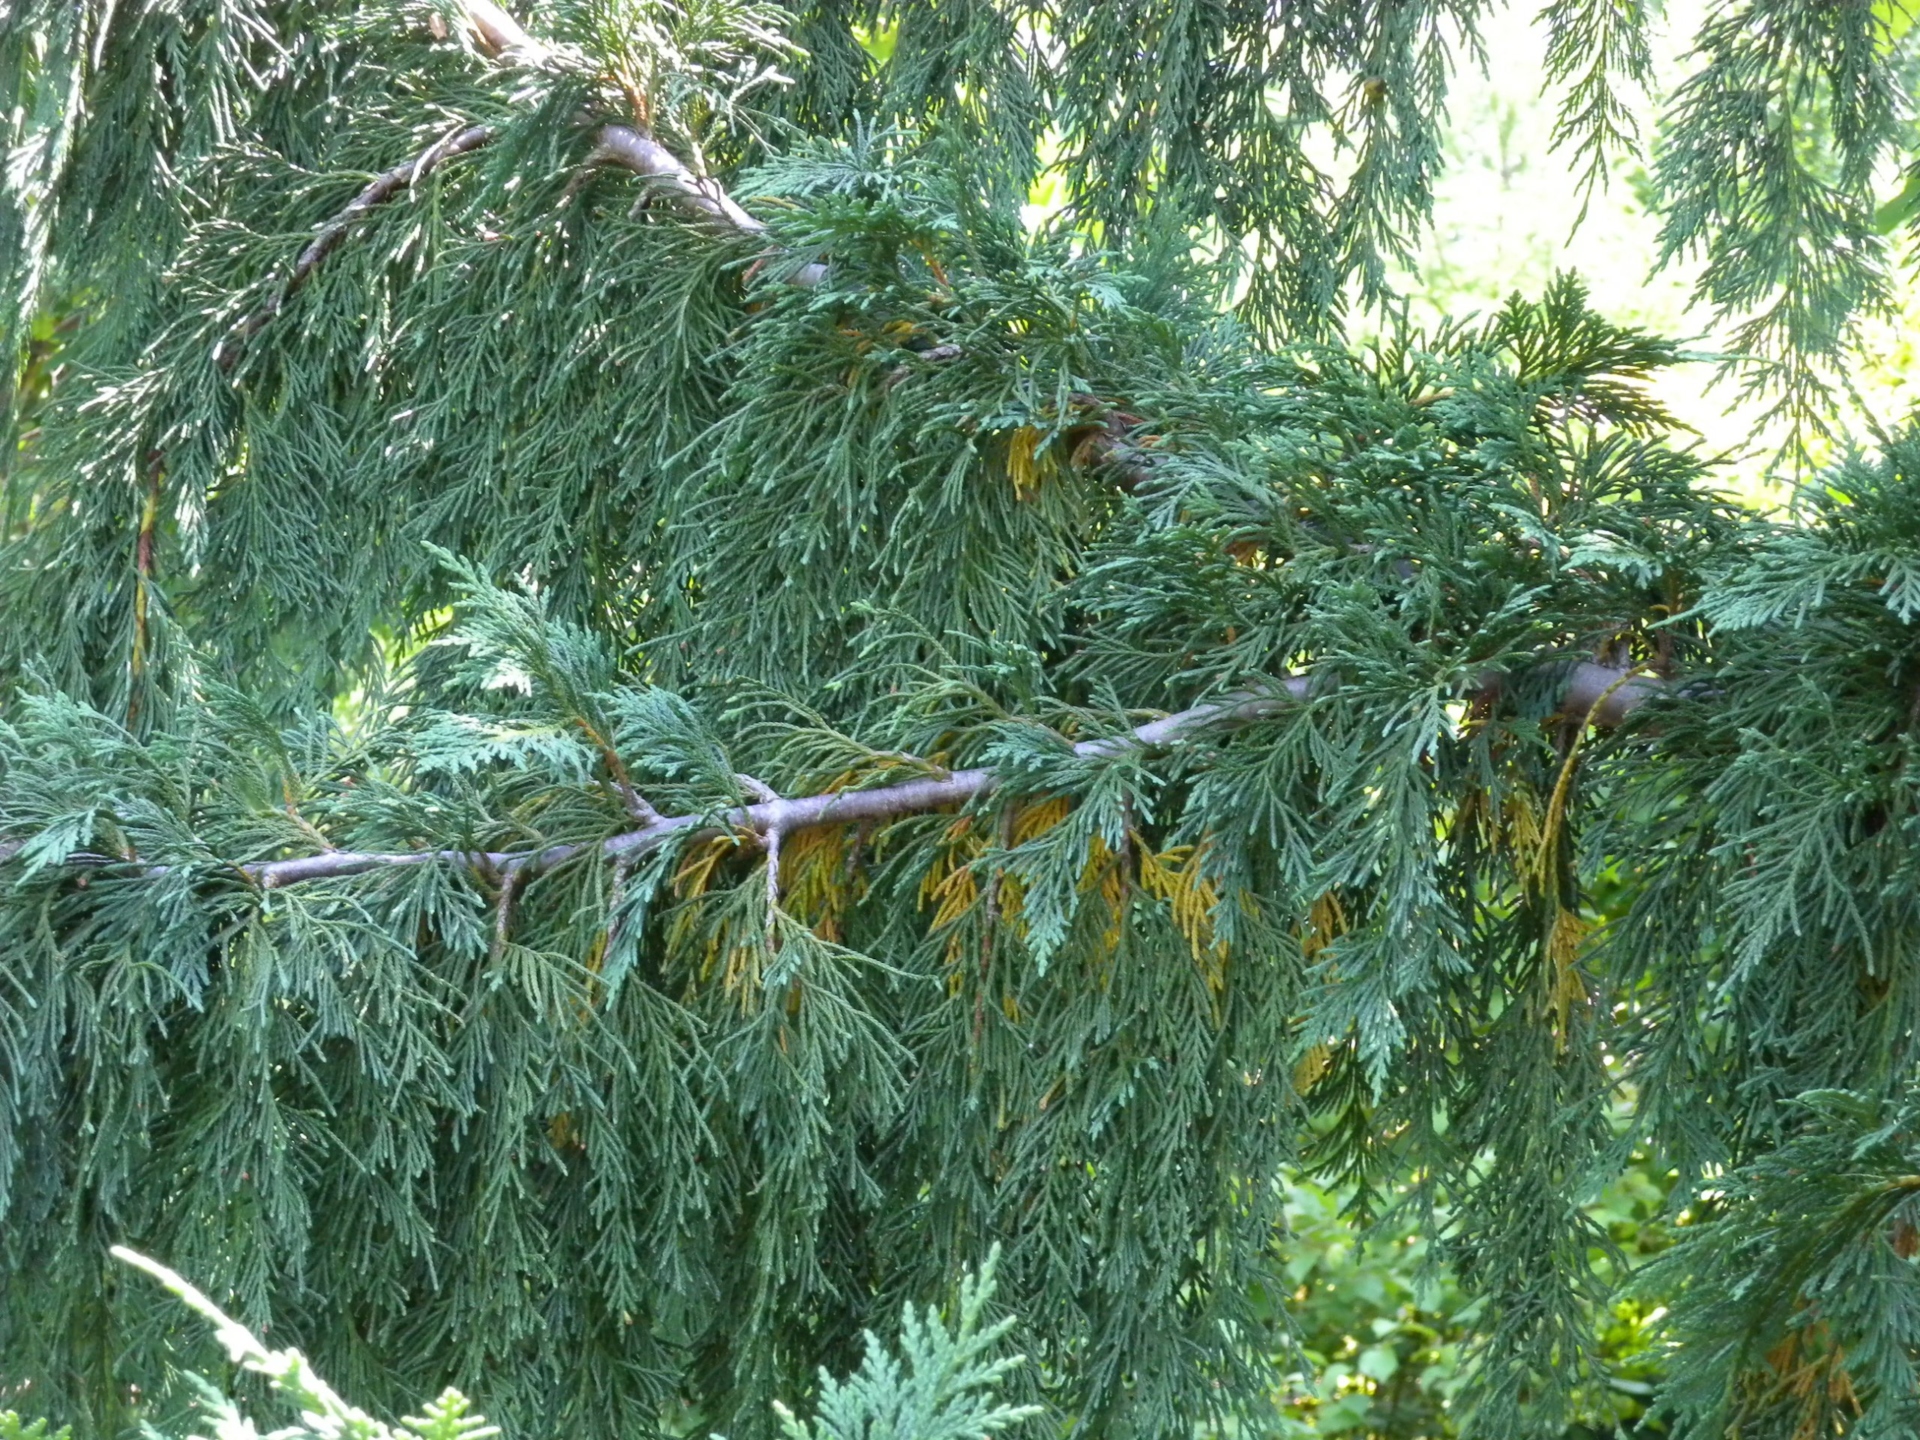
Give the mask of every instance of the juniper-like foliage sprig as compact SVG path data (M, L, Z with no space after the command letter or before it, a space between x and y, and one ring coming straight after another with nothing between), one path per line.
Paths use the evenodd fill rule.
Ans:
M0 262L19 300L0 541L0 1376L104 1434L165 1403L166 1327L105 1268L109 1239L164 1254L394 1414L454 1378L508 1429L772 1434L771 1401L857 1364L866 1330L975 1267L994 1245L1033 1366L1007 1383L1098 1435L1259 1424L1289 1341L1265 1306L1285 1166L1345 1181L1358 1217L1399 1201L1448 1220L1439 1249L1482 1303L1462 1414L1484 1434L1554 1433L1607 1372L1593 1329L1623 1265L1582 1205L1636 1143L1753 1237L1672 1280L1747 1295L1833 1228L1768 1180L1830 1090L1901 1115L1912 1083L1915 441L1898 431L1828 475L1789 523L1742 517L1648 390L1679 349L1596 313L1572 276L1481 321L1339 344L1339 299L1407 243L1434 177L1451 33L1476 7L911 6L280 4L201 0L170 6L26 6L0 32L11 163ZM1685 245L1774 235L1741 177L1701 169L1727 87L1786 85L1811 119L1795 164L1833 145L1820 273L1768 269L1731 300L1805 305L1836 334L1874 246L1851 237L1900 103L1886 80L1906 31L1775 2L1715 22L1708 49L1733 67L1684 93L1668 179ZM1591 156L1624 141L1595 86L1640 71L1637 7L1556 11L1556 69L1577 83L1562 129ZM1888 1417L1903 1333L1886 1314L1835 1316L1825 1394ZM1800 1384L1802 1351L1744 1347L1675 1384L1675 1412ZM1019 212L1038 165L1056 163L1068 206L1048 227Z

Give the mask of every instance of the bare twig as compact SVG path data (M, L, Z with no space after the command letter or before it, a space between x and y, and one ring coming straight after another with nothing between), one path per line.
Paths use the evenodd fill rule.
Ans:
M783 830L777 822L762 831L765 856L766 939L770 950L776 946L777 917L780 891L780 870ZM779 805L783 798L767 783L749 774L735 771L734 779L744 792L764 805Z
M159 451L153 451L147 457L148 484L136 541L133 607L133 633L131 646L127 725L131 728L137 724L142 702L142 680L148 656L150 592L153 586L154 552L164 476L164 461Z
M299 254L285 283L222 340L214 357L222 370L232 368L248 343L275 318L316 269L367 213L414 187L445 161L489 144L498 133L489 125L470 125L450 132L418 155L374 177L342 210L324 224ZM745 236L765 236L767 227L737 204L715 180L697 174L643 128L608 123L598 129L590 162L614 162L626 167L690 211ZM565 53L528 34L505 10L488 0L462 0L467 33L487 56L504 62L536 66L552 64ZM803 265L790 280L802 286L818 284L825 276L824 264Z
M673 198L690 210L745 235L761 236L767 233L765 224L744 210L712 179L698 176L655 138L636 127L606 123L596 134L597 145L589 160L616 162L649 182L651 187Z
M776 948L778 911L780 888L780 856L782 831L776 824L764 832L764 844L766 859L765 889L766 893L766 939L770 950Z
M1602 728L1615 727L1644 702L1668 687L1656 677L1634 674L1631 668L1618 668L1582 661L1569 669L1561 707L1563 713Z
M615 162L647 181L651 191L665 196L697 216L749 239L768 236L767 225L743 209L713 178L697 174L654 137L639 127L611 123L600 126L589 162ZM827 264L815 261L800 266L786 276L786 283L805 288L819 286L827 276ZM770 251L756 262L756 269L779 252Z
M509 14L491 0L463 0L462 11L470 35L491 57L535 65L551 60L554 53L551 47L533 37Z
M632 865L629 859L622 857L614 861L611 888L607 908L608 923L602 950L603 958L610 955L621 932L621 908L625 900L626 888Z
M616 786L624 807L630 816L641 823L650 824L662 818L657 810L634 789L630 784L617 782Z
M504 955L510 934L513 904L517 890L524 877L523 872L516 870L507 870L501 875L500 890L497 900L493 935L490 947L490 960L497 963Z
M698 175L652 135L644 125L609 124L597 130L591 161L611 161L633 171L689 209L747 236L765 235L767 226L743 209L712 178ZM532 36L492 0L462 0L469 33L491 57L517 63L539 65L553 62L561 52Z
M783 835L825 823L863 825L970 801L994 788L995 776L986 769L970 769L883 787L785 799L751 777L738 777L759 802L712 816L660 816L626 784L621 787L627 809L641 824L600 844L601 855L623 868L683 832L715 826L764 837L769 854L769 905L778 900L778 846ZM558 845L535 851L477 852L447 849L389 853L339 851L233 867L262 889L432 863L464 864L502 876L502 923L518 882L589 852L586 845ZM490 126L470 126L444 137L420 155L378 176L306 245L274 299L250 316L221 347L220 364L228 366L368 211L407 190L447 159L481 147L495 136ZM697 175L651 135L631 125L602 125L592 159L622 164L695 213L745 236L764 236L768 229L709 178ZM1311 682L1298 676L1282 679L1272 693L1180 711L1123 735L1082 742L1073 748L1084 757L1171 745L1194 730L1248 721L1310 694ZM1580 663L1569 670L1562 708L1597 725L1614 725L1663 686L1598 664ZM1134 490L1148 479L1152 457L1129 439L1138 419L1100 404L1075 448L1075 463L1107 468L1123 489ZM463 0L469 33L494 58L530 64L548 63L559 52L532 37L491 0ZM962 347L944 343L924 353L930 363L960 358ZM818 284L826 267L811 263L792 277L796 284ZM19 853L21 842L0 842L0 865ZM72 864L116 864L106 856L73 856ZM147 876L165 875L178 866L144 866Z

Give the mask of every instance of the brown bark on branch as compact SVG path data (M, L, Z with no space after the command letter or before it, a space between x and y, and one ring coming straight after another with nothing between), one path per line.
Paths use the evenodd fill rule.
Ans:
M233 869L262 889L432 863L467 865L502 880L505 896L521 880L595 851L621 868L685 832L707 829L759 836L774 854L780 838L819 825L868 825L974 800L997 783L989 769L968 769L872 789L790 798L756 793L757 802L714 814L661 817L623 785L636 826L597 845L560 845L537 850L482 852L451 849L384 853L340 851L239 865ZM247 340L262 330L364 214L406 191L446 160L478 148L494 138L492 128L477 125L452 133L418 156L376 177L305 246L275 298L248 318L221 347L220 364L229 366ZM764 237L768 229L709 178L697 175L642 127L611 123L600 126L591 160L620 164L693 213L741 236ZM1168 746L1194 731L1249 721L1311 694L1313 682L1293 675L1259 696L1196 707L1138 727L1127 734L1080 742L1075 753L1089 757ZM1154 455L1131 439L1139 419L1090 396L1086 423L1069 431L1074 464L1103 471L1123 490L1136 490L1150 479ZM1564 669L1563 714L1600 726L1614 726L1660 689L1663 682L1583 661ZM555 62L561 53L532 37L491 0L463 0L468 31L487 54L502 61L535 65ZM962 347L943 343L921 357L933 364L962 357ZM819 283L826 268L816 262L790 278L799 285ZM99 866L129 863L108 857L75 855L68 863ZM21 842L0 842L0 865L19 854ZM150 864L139 872L157 877L180 867Z
M472 37L491 57L533 65L544 63L553 57L552 48L534 38L509 14L491 0L462 0L463 18Z
M1570 669L1560 709L1567 716L1603 728L1615 727L1643 703L1668 687L1662 680L1590 662L1581 662Z
M605 123L598 129L590 162L617 163L650 182L650 186L694 213L747 237L766 236L767 226L740 206L713 178L696 174L642 124ZM532 36L492 0L462 0L468 31L483 50L496 59L535 66L553 63L561 52ZM792 283L814 285L824 277L825 266L813 263L791 277Z
M598 847L603 857L629 863L685 831L709 828L769 838L823 825L873 823L965 803L994 788L994 773L977 767L871 789L765 800L729 810L717 816L689 815L666 817L610 838ZM240 870L263 888L434 862L458 863L501 874L536 874L581 856L594 847L567 844L536 851L474 853L451 850L390 854L338 852L240 866ZM1190 709L1141 726L1125 735L1084 741L1074 747L1076 754L1091 757L1164 746L1197 729L1256 718L1309 693L1310 681L1289 676L1274 694Z
M652 136L634 127L607 123L596 134L597 145L589 160L609 160L621 165L650 182L650 187L671 197L690 210L747 236L766 235L766 225L743 209L713 179L698 176Z
M669 198L683 208L721 228L753 239L768 235L767 225L742 208L713 178L697 175L654 137L637 127L610 123L602 126L596 134L596 147L588 160L617 163L648 182L648 188ZM802 287L815 287L824 281L828 269L823 262L809 262L786 277L786 283ZM772 250L757 265L773 257Z

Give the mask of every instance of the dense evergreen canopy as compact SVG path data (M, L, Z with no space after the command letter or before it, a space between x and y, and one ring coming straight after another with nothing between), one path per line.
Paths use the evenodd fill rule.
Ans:
M1646 1146L1695 1220L1646 1282L1671 1299L1669 1419L1688 1435L1909 1435L1920 1426L1920 772L1920 435L1879 435L1772 522L1734 508L1644 383L1681 351L1595 314L1572 276L1483 320L1347 345L1427 211L1450 67L1470 52L1477 0L824 0L791 8L723 0L16 0L0 22L7 425L0 556L0 1388L101 1435L164 1401L170 1321L107 1257L116 1242L160 1256L359 1397L404 1408L453 1381L514 1435L760 1434L821 1363L849 1368L861 1333L1001 1250L999 1292L1034 1363L1021 1394L1087 1434L1154 1437L1260 1415L1285 1327L1264 1304L1284 1168L1445 1211L1444 1255L1483 1304L1468 1414L1485 1435L1553 1434L1601 1369L1591 1320L1618 1268L1581 1202ZM1873 307L1912 212L1909 15L1899 3L1745 0L1712 17L1656 150L1670 250L1705 255L1705 294L1741 322L1750 381L1816 429L1853 319ZM1648 57L1639 0L1568 0L1546 12L1564 145L1600 176ZM1046 169L1069 203L1036 230L1020 208Z

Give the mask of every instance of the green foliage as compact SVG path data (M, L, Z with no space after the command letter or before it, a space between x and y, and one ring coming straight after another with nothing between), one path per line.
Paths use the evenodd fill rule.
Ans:
M815 1421L803 1421L776 1401L783 1434L794 1440L977 1440L1017 1428L1040 1413L1038 1407L1006 1405L994 1397L1002 1378L1025 1363L1023 1357L995 1355L1013 1320L983 1323L994 1294L995 1255L990 1255L979 1273L962 1278L949 1325L932 1305L917 1315L909 1305L902 1316L898 1358L870 1334L866 1362L843 1382L821 1371ZM346 1401L296 1348L272 1349L177 1273L138 1253L116 1246L115 1257L153 1277L187 1309L209 1322L229 1363L262 1380L277 1404L296 1413L299 1423L274 1429L274 1436L319 1440L490 1440L501 1431L475 1413L465 1396L450 1388L422 1406L422 1414L389 1425ZM202 1417L217 1436L255 1435L258 1429L228 1394L192 1376ZM48 1440L47 1420L23 1421L15 1411L0 1411L0 1436L7 1440ZM71 1429L63 1426L51 1440L69 1440Z
M172 1256L240 1316L394 1414L453 1382L512 1432L772 1434L771 1402L869 1358L805 1433L1002 1424L979 1289L952 1335L915 1319L898 1364L862 1337L911 1296L945 1293L994 1249L1033 1364L1007 1383L1092 1436L1262 1425L1296 1358L1269 1288L1289 1169L1420 1233L1467 1303L1360 1339L1426 1424L1542 1436L1601 1421L1642 1369L1649 1311L1617 1308L1623 1244L1600 1197L1642 1165L1752 1241L1662 1261L1678 1336L1776 1325L1688 1300L1855 1279L1850 1186L1801 1197L1795 1156L1880 1133L1819 1096L1904 1115L1916 1068L1915 714L1920 437L1889 434L1774 521L1739 514L1649 390L1680 349L1597 313L1570 275L1484 320L1337 342L1345 287L1372 288L1427 204L1456 6L988 5L553 4L527 14L397 0L31 5L0 21L11 162L0 262L19 297L0 561L0 1377L103 1435L172 1402L163 1314L107 1277L109 1242ZM1905 35L1888 14L1771 2L1715 19L1663 153L1673 247L1702 244L1729 305L1776 305L1754 342L1787 350L1794 406L1880 263L1860 217L1894 132ZM1899 1429L1906 1274L1872 1246L1872 1285L1800 1345L1680 1345L1669 1406L1686 1423L1739 1402L1770 1425L1811 1343L1844 1426ZM1607 87L1645 70L1638 6L1557 8L1549 68L1574 83L1561 131L1590 158L1621 139ZM1058 167L1065 218L1032 234L1018 210L1042 162ZM1859 1152L1885 1180L1898 1127Z
M1337 1194L1302 1179L1288 1182L1283 1234L1276 1242L1275 1279L1261 1297L1286 1316L1300 1347L1278 1412L1264 1423L1267 1433L1288 1437L1346 1435L1393 1440L1460 1435L1480 1307L1440 1260L1434 1236L1445 1233L1448 1215L1399 1209L1358 1235ZM1596 1323L1601 1378L1577 1395L1561 1435L1572 1440L1636 1431L1664 1374L1658 1283L1642 1280L1639 1295L1617 1297ZM1621 1172L1585 1210L1612 1243L1597 1259L1630 1273L1668 1246L1665 1187L1638 1161Z
M1784 1437L1836 1432L1866 1436L1909 1435L1920 1422L1920 1378L1914 1373L1920 1333L1920 1279L1915 1273L1917 1195L1912 1105L1893 1107L1856 1093L1813 1091L1795 1105L1800 1122L1779 1146L1736 1170L1702 1200L1708 1211L1646 1275L1647 1284L1671 1286L1676 1296L1669 1326L1674 1381L1664 1395L1680 1436Z
M982 1325L993 1294L997 1255L990 1255L979 1275L962 1279L950 1326L931 1305L917 1316L910 1305L902 1315L898 1359L869 1333L865 1362L843 1383L822 1371L816 1400L817 1416L811 1423L799 1419L783 1405L776 1404L787 1440L974 1440L1017 1428L1043 1412L1038 1406L1011 1406L997 1401L994 1393L1005 1374L1021 1365L1025 1358L994 1355L1014 1322L1011 1317Z
M1302 1373L1293 1378L1275 1430L1281 1436L1455 1434L1448 1411L1464 1380L1462 1348L1468 1329L1454 1318L1471 1303L1434 1259L1432 1240L1405 1216L1360 1240L1335 1194L1298 1180L1288 1186L1284 1248L1270 1303L1284 1310L1298 1329Z
M1696 40L1697 68L1671 99L1655 175L1664 215L1663 255L1699 254L1705 262L1699 289L1723 316L1738 316L1737 349L1768 363L1749 375L1749 385L1774 390L1778 407L1799 426L1820 429L1853 317L1887 302L1889 252L1876 189L1888 164L1912 148L1910 109L1913 78L1911 14L1904 3L1825 7L1757 0L1716 9Z
M422 1414L391 1426L346 1401L318 1375L297 1348L269 1349L260 1339L176 1273L150 1259L122 1247L114 1247L113 1256L157 1279L182 1305L210 1323L228 1361L244 1373L262 1378L277 1401L297 1413L298 1424L274 1430L275 1435L331 1440L489 1440L501 1432L473 1413L466 1399L450 1388L422 1407ZM233 1399L205 1382L198 1382L204 1416L220 1437L257 1434L253 1421L242 1415Z

